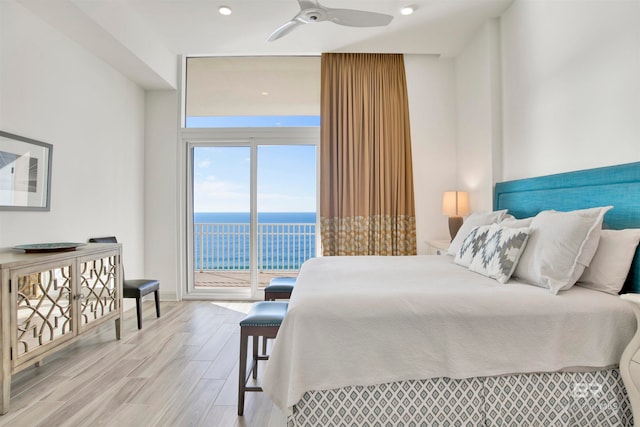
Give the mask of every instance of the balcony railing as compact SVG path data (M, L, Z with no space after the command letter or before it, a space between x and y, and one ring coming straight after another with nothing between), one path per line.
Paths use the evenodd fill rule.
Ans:
M195 271L244 271L249 270L249 256L250 226L246 223L199 223L194 225L194 245ZM297 271L304 261L315 256L316 250L316 225L308 223L259 223L257 232L258 254L258 271Z

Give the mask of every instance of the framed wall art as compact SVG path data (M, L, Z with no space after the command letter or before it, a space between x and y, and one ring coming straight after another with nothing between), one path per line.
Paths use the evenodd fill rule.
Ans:
M0 131L0 210L29 210L50 211L52 147L53 145L5 132Z

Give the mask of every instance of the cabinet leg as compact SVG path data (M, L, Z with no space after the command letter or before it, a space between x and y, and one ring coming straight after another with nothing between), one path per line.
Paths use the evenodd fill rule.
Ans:
M1 387L2 399L0 403L0 414L4 415L9 411L10 403L10 393L11 379L11 375L4 375L2 379L0 387Z

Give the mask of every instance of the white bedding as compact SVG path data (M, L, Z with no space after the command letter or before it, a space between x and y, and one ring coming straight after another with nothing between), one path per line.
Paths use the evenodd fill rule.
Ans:
M551 372L572 367L604 367L617 365L623 350L635 332L636 322L631 307L616 296L578 287L554 295L542 288L511 282L504 285L454 264L451 257L435 256L410 257L325 257L308 260L301 268L285 320L281 326L264 373L263 388L277 406L287 413L306 391L334 389L351 385L372 385L403 380L448 377L456 379L530 372Z

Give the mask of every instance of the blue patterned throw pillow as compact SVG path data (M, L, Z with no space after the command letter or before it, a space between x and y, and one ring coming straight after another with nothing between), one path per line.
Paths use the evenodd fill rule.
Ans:
M494 279L501 283L508 281L515 269L527 242L530 232L530 228L515 228L503 227L497 224L475 227L464 241L454 260L456 264L463 265L473 271Z

